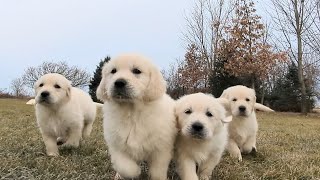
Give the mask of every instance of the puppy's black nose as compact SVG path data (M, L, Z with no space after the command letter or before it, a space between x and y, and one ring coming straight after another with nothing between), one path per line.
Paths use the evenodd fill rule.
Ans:
M49 96L51 94L47 91L43 91L41 94L41 97L45 98Z
M241 112L245 112L246 111L246 107L244 106L239 106L239 111Z
M119 79L115 81L114 86L117 88L121 88L125 87L127 83L126 80L122 79Z
M198 132L202 131L204 127L202 126L204 125L199 122L196 122L192 124L192 129L197 132Z

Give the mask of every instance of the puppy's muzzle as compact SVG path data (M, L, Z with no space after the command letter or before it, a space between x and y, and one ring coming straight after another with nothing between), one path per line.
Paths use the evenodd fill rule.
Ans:
M40 98L40 102L44 102L49 103L50 97L50 93L47 91L43 91L42 93L41 91Z
M246 107L244 106L239 106L239 109L238 107L240 115L246 115Z
M121 79L117 79L114 83L113 86L114 86L112 94L113 97L117 99L130 99L130 94L129 92L130 88L128 87L128 83L125 79L119 78Z
M115 81L114 86L116 89L124 89L126 87L127 83L127 81L123 79L119 79Z
M204 126L203 124L197 121L198 122L194 122L191 126L191 132L190 132L193 137L199 139L205 138L204 137L205 135Z
M47 91L43 91L41 94L41 98L48 98L50 95L51 94Z

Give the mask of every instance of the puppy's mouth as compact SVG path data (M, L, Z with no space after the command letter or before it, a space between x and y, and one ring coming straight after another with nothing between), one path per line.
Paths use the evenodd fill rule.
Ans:
M200 140L205 139L206 136L205 133L200 133L196 132L195 134L195 132L191 132L190 135L193 139L195 139Z
M237 114L240 116L246 117L247 115L247 113L245 112L241 112L241 111Z
M49 98L39 98L37 102L40 104L44 104L48 105L52 104L52 103Z
M194 139L200 140L205 139L207 135L207 131L204 125L200 122L197 121L189 125L187 130L188 136L189 136Z
M126 91L128 90L122 90L114 89L112 93L112 98L119 101L130 101L132 98L131 94Z

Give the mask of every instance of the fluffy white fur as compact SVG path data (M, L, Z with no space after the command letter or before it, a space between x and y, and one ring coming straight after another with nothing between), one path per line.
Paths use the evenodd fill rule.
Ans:
M167 179L167 171L169 163L172 157L175 137L177 132L175 125L174 108L174 102L169 96L165 94L166 88L165 82L159 70L146 57L135 54L124 54L112 59L104 65L102 73L102 79L97 90L97 97L104 101L104 119L103 123L104 131L104 135L108 148L113 166L119 175L124 178L135 178L139 176L141 172L139 162L145 161L148 162L150 178L154 180L163 180Z
M47 74L41 77L35 84L36 97L35 98L36 103L35 107L37 120L46 148L47 155L52 156L58 156L59 154L57 144L63 144L78 147L80 139L88 137L92 130L92 125L95 119L96 113L96 107L91 98L88 94L78 88L72 87L70 82L64 77L62 75L53 73L54 74Z
M211 178L212 172L216 165L218 164L226 146L228 137L226 122L230 122L232 117L226 117L226 112L221 102L212 96L201 93L197 93L181 97L176 103L175 112L177 119L177 124L179 131L176 143L176 157L178 169L178 172L182 180L195 180L199 179L207 180ZM196 163L199 166L197 174L196 170Z
M266 111L273 111L273 110L263 105L256 102L256 96L254 90L241 85L239 85L230 87L223 91L222 95L220 97L228 99L229 103L229 107L228 111L233 116L233 120L230 123L228 127L229 135L229 140L228 144L227 149L231 156L238 159L240 161L242 161L242 157L241 153L249 153L257 150L256 145L256 137L258 129L258 124L256 118L255 109Z

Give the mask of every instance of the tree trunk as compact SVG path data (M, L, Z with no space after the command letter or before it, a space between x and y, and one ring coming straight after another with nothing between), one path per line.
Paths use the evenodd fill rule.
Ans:
M263 83L262 92L261 98L261 102L259 103L263 104L264 103L265 91L265 83Z
M301 113L307 115L307 111L306 94L306 89L304 79L303 71L302 54L302 42L301 37L300 35L296 36L298 37L298 73L299 81L301 92Z
M303 56L302 41L302 35L301 37L302 31L302 27L304 26L304 22L300 22L300 19L304 19L303 14L299 14L298 5L298 1L296 0L294 2L295 19L296 27L296 33L298 49L298 75L300 87L301 95L301 113L306 115L307 114L306 93L306 89L304 80L303 69L303 59L302 54ZM303 3L302 1L301 3Z
M251 75L251 85L252 89L256 90L255 89L255 76L253 75Z

